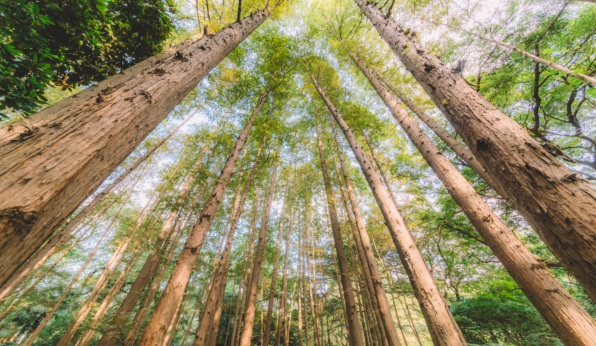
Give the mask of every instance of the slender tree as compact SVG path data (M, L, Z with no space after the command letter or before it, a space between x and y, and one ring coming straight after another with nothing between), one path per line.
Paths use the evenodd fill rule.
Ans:
M250 282L250 285L247 289L247 298L244 318L243 319L242 331L240 339L240 346L250 346L251 342L253 329L256 306L258 283L261 272L264 252L267 239L267 229L275 184L277 175L277 171L279 162L277 157L273 167L271 178L265 209L261 222L258 242L255 260ZM278 156L281 149L281 142L277 154Z
M353 346L364 346L364 343L358 317L356 311L356 305L354 295L352 290L352 286L347 259L344 251L344 247L340 228L330 179L327 167L321 133L320 125L318 123L316 126L318 142L318 147L327 200L329 216L330 218L334 240L335 248L339 264L339 267L346 307L346 311L348 318L348 327L350 331L350 335L353 342ZM396 345L400 345L398 340Z
M353 133L319 85L316 79L311 75L312 82L345 136L357 159L383 215L393 241L408 275L413 288L426 320L432 338L435 345L467 345L457 325L445 303L434 280L431 276L425 261L412 236L403 217L383 184L378 174L372 167Z

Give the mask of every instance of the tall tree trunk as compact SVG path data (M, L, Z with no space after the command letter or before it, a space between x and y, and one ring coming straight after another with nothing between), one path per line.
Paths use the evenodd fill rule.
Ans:
M273 268L271 276L271 280L269 293L268 306L263 339L263 345L265 346L269 345L270 338L271 332L272 323L273 305L275 296L277 275L278 275L279 256L284 222L285 212L290 182L289 173L288 175L284 194L284 198L282 204L281 215L278 232L278 237L276 245L276 249Z
M312 272L308 267L308 263L310 259L307 259L307 266L306 266L308 273L309 278L308 282L310 302L311 313L313 334L314 342L315 346L321 346L320 343L317 317L315 304L316 296L315 298L316 291L316 287L313 294L312 277ZM314 246L313 247L312 254L313 270L314 272ZM314 244L314 240L312 240L313 236L311 236L311 242Z
M304 243L302 248L303 262L303 267L301 268L302 272L302 291L304 292L303 299L304 308L305 334L305 342L306 346L310 346L309 337L308 319L307 296L307 292L305 289L306 278L304 274L305 270L306 270L308 261L308 257L306 253L307 239L307 230L309 222L309 209L308 209L310 201L307 196L306 200L305 211L306 215L305 216L304 238Z
M327 168L323 144L321 136L321 132L320 125L316 125L318 141L318 148L320 156L321 167L327 199L328 210L333 234L335 247L338 260L339 267L346 307L346 311L348 318L348 327L350 331L350 335L353 342L353 346L364 346L362 334L356 310L356 306L349 270L347 259L344 251L344 247L335 204L331 182Z
M462 144L452 136L442 127L409 98L389 81L376 71L371 68L377 77L409 108L444 142L471 168L486 182L492 187L496 188L500 187L493 180L486 170L475 157L473 153L467 149L465 145ZM499 191L496 191L500 194L503 194Z
M188 326L185 332L185 335L180 345L186 345L186 341L188 337L190 334L190 330L191 330L195 315L199 312L201 304L204 294L207 290L206 289L208 285L204 284L200 294L199 295L197 300L195 306L193 313L190 318Z
M596 203L596 194L591 185L559 161L544 148L524 129L471 88L461 76L453 73L419 44L405 34L392 19L387 19L379 9L363 0L354 0L388 44L429 95L433 101L448 119L470 149L499 187L494 189L503 192L509 203L520 212L554 254L578 281L592 299L596 300Z
M267 8L226 27L215 34L198 39L194 37L130 68L45 109L29 117L33 130L23 126L11 126L0 129L0 284L4 284L21 265L39 248L54 231L101 183L196 85L239 44L269 17L271 9Z
M339 295L346 326L349 324L348 321L347 309L346 308L345 301L343 293L344 290L342 284L341 285L340 272L337 263L336 255L333 253L334 268L336 275L336 279L338 290ZM348 338L348 345L352 346L354 342L352 339L351 334L349 328L346 328ZM330 243L331 241L331 235L330 237ZM356 307L355 309L356 313L357 311ZM363 323L365 322L361 321L362 325Z
M250 285L250 280L254 255L254 247L259 209L260 191L260 187L257 187L253 212L253 220L251 228L252 229L250 238L250 242L248 254L248 261L246 267L246 272L244 280L245 284L242 296L240 293L240 286L238 292L236 312L234 322L234 326L230 346L236 346L236 341L241 330L241 321L240 319L243 315L244 305L242 304L244 300L243 296L247 296L248 289Z
M277 157L273 167L273 168L265 209L261 222L259 236L254 267L251 276L250 285L247 290L247 298L240 342L240 346L250 346L252 336L256 303L258 283L260 277L264 252L267 239L267 229L270 213L273 195L277 174L279 160ZM281 149L281 142L277 152L278 157Z
M596 333L596 322L549 271L547 267L540 263L507 226L498 217L468 182L440 151L418 125L399 104L366 65L354 54L350 55L382 99L396 120L441 181L446 189L462 210L491 249L542 316L566 345L596 345L596 341L593 337Z
M295 189L296 184L294 182L292 193L292 207L290 213L290 215L287 232L286 233L285 254L283 274L282 285L281 300L280 309L278 312L278 321L277 325L275 342L274 346L279 346L280 344L282 331L281 327L282 323L282 319L279 317L283 315L284 324L286 319L285 317L287 312L287 271L289 258L289 254L290 240L292 229L295 203L294 205L294 201ZM284 341L285 339L285 332L284 334Z
M142 345L151 345L163 343L167 331L163 328L173 317L173 313L180 303L206 234L214 219L242 148L247 140L253 123L264 103L269 92L267 89L261 96L255 109L246 123L234 146L214 187L197 223L194 225L175 266L168 282L161 296L160 300L150 321L146 328L140 343Z
M295 281L292 293L292 298L290 304L290 306L289 315L287 310L284 310L284 319L285 323L284 330L284 340L283 345L285 346L289 346L289 342L291 325L293 314L293 310L294 302L296 297L295 294L297 286L298 281L296 279Z
M403 218L377 173L372 166L351 130L318 84L315 78L311 75L312 81L329 110L343 132L358 161L383 215L391 236L405 268L428 325L429 331L436 346L443 345L453 346L458 345L467 345L457 325L444 301L420 251Z
M374 294L380 315L380 319L379 323L382 323L386 334L387 341L390 346L399 345L399 339L396 331L389 304L377 264L371 247L366 228L351 182L339 140L336 129L335 124L332 119L331 124L337 151L341 165L341 171L349 200L352 208L352 214L348 209L346 204L346 211L354 234L353 235L359 255L365 276L370 276L371 294ZM343 186L339 186L342 196L342 200L346 203ZM340 169L335 161L337 173L340 174Z
M181 205L187 197L188 192L195 178L195 174L202 164L204 157L212 142L214 135L218 133L220 127L227 114L227 110L220 120L217 126L211 134L204 146L178 194L177 202L170 212L168 218L162 228L152 249L129 291L115 315L114 320L117 328L108 330L102 337L100 341L100 345L105 346L114 346L116 343L120 334L119 325L127 322L130 315L140 298L143 291L157 271L159 263L159 254L162 249L167 235L170 230L174 220L178 217L179 205Z
M250 189L262 148L259 148L247 181L241 194L237 190L237 197L234 202L232 214L233 214L232 221L228 235L226 245L221 258L217 271L215 272L212 280L213 284L205 303L199 324L196 331L193 346L204 346L207 339L207 335L210 327L214 324L216 311L220 305L219 299L221 295L221 291L225 291L225 284L227 280L227 276L233 240L244 206L245 201ZM238 186L240 189L242 175L239 178Z

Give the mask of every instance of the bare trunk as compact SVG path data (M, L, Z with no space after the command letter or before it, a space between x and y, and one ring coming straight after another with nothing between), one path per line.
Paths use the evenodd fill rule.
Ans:
M263 105L268 94L267 89L260 98L257 106L247 121L245 126L238 138L230 155L202 211L199 219L193 227L179 256L176 264L153 315L144 333L140 345L152 345L162 343L166 335L165 325L172 320L174 312L181 302L186 287L207 232L213 222L221 201L222 196L226 189L243 146L248 139L252 124Z
M298 307L298 346L303 346L303 342L302 337L303 339L302 324L302 300L303 282L302 259L303 258L302 253L302 246L301 241L303 237L299 236L298 243L298 263L296 273L298 283L299 281L298 290L298 301L297 299ZM285 346L289 346L287 343Z
M378 174L372 167L369 161L351 130L318 84L315 78L311 75L312 81L331 113L342 130L356 157L366 178L384 217L387 227L409 277L411 283L428 325L429 331L436 346L443 345L453 346L458 345L467 345L457 325L443 299L429 271L425 261L412 236L403 217L389 195Z
M291 235L293 221L294 211L294 202L292 205L288 227L286 234L285 254L282 285L281 300L280 308L278 311L278 321L277 325L275 342L274 346L278 346L280 345L282 330L281 328L282 324L282 319L279 317L283 315L283 321L285 322L286 318L287 308L287 271L289 256L290 239ZM295 182L293 185L292 200L294 200ZM285 332L284 334L284 342L285 340Z
M596 194L591 185L559 161L544 148L524 129L472 89L463 78L453 73L419 44L407 36L393 20L384 18L384 14L372 4L361 0L355 0L365 14L371 21L380 34L445 115L470 149L498 186L497 191L502 191L510 204L521 213L549 248L578 281L592 299L596 300L596 231L593 226L596 222Z
M339 266L340 274L348 319L348 327L350 331L350 336L353 341L353 346L364 346L362 334L356 310L356 305L354 297L347 259L344 251L344 247L335 204L330 178L328 173L321 133L320 125L317 124L318 147L320 156L321 168L323 176L327 201L329 216L333 233L335 247Z
M318 323L316 309L315 304L316 296L315 298L316 291L316 287L315 285L314 295L313 292L311 272L308 268L308 264L309 260L307 258L307 269L309 278L308 282L310 302L311 314L312 320L313 334L314 342L315 346L321 346L319 336ZM313 247L312 255L313 257L312 261L313 263L313 271L314 269L314 246ZM313 237L310 238L314 245L314 243Z
M278 232L278 237L276 245L276 251L275 253L273 270L271 276L271 280L269 294L267 314L265 324L265 329L263 339L263 345L267 346L269 344L271 332L271 327L273 309L273 305L275 296L277 275L278 275L279 256L280 250L285 213L286 205L288 194L290 182L289 175L288 176L285 189L284 198L282 203L281 216Z
M442 127L410 99L385 78L374 70L373 71L389 89L417 115L430 129L454 151L460 159L461 159L483 179L487 183L492 187L498 187L486 170L475 158L474 154L452 136ZM500 194L503 194L499 191L496 191Z
M347 194L352 208L352 214L348 209L346 204L346 213L350 219L351 226L356 226L358 233L354 227L350 227L354 232L354 237L359 256L362 257L361 264L365 270L365 277L369 274L371 285L373 289L370 293L375 295L378 306L380 317L380 323L382 323L387 337L387 341L390 346L399 345L399 339L397 334L383 283L370 243L364 220L359 207L347 168L345 165L345 160L334 122L330 121L338 154ZM340 187L342 198L345 204L344 188ZM338 175L340 171L339 167L336 167Z
M225 276L224 281L221 285L221 290L220 288L217 306L209 332L207 340L205 344L208 346L215 346L217 339L223 307L223 303L225 292L225 288L227 281L227 274L229 266L229 262L226 262L224 266L225 266Z
M509 228L505 225L461 174L438 149L431 140L420 128L376 77L359 58L350 52L350 55L375 89L397 121L421 154L442 182L446 189L462 210L491 249L542 316L566 345L596 345L593 335L596 335L596 322L556 279L543 264L538 261Z
M261 223L254 267L251 277L250 284L247 290L247 298L240 342L240 346L250 346L252 337L257 294L258 282L260 277L264 252L267 238L267 228L275 185L279 160L276 158L273 168L265 209ZM278 156L281 149L281 143L277 154Z
M289 346L289 341L291 324L292 320L294 302L295 298L296 298L295 293L297 286L297 282L299 281L295 281L292 293L292 298L290 304L290 308L289 313L288 315L288 311L284 310L284 319L285 323L284 328L284 341L283 345L285 346Z
M345 321L345 324L347 327L348 323L348 319L347 310L345 305L345 301L343 293L344 290L342 286L340 277L341 275L337 264L337 260L335 254L333 254L334 266L335 271L337 275L336 276L336 280L338 288L340 300ZM346 330L348 338L348 345L352 346L354 342L353 342L349 328L346 328ZM331 239L330 237L330 241L331 243ZM360 322L364 323L364 321ZM356 311L357 313L357 308Z
M198 311L199 313L201 303L203 299L204 294L208 285L204 284L202 290L196 302L195 307L193 313L190 318L188 326L185 332L185 335L180 345L186 345L186 341L189 335L190 335L190 331L192 327L192 324L197 313Z
M220 291L225 290L225 284L227 280L227 273L229 265L231 250L234 237L243 209L245 201L251 186L255 171L261 152L261 148L259 148L250 173L243 190L241 194L237 190L237 197L234 202L232 214L233 214L232 221L228 235L226 245L224 250L217 270L214 274L212 281L213 285L207 297L201 317L195 335L193 346L204 346L206 342L209 329L215 322L215 317L216 311L220 306L219 297L222 295ZM242 174L239 177L238 187L241 187L241 182Z
M179 210L177 206L171 210L167 220L164 224L151 251L124 300L115 315L114 320L116 328L112 328L103 334L99 344L103 346L115 346L121 333L119 326L126 323L130 315L140 298L143 291L147 286L149 282L158 270L159 260L158 254L161 251L167 236L171 229L173 222L179 215ZM178 194L177 205L183 203L194 180L194 176L196 172L200 167L207 151L211 144L213 136L217 133L227 113L227 110L220 120L217 127L212 133L210 138L205 144L197 159ZM196 199L191 206L190 210L197 201ZM201 196L201 191L197 196Z
M196 85L240 43L269 17L271 11L267 8L221 30L217 33L198 39L194 37L130 68L45 109L29 117L33 130L15 124L0 130L0 261L0 285L4 283L39 248L54 231L101 183Z

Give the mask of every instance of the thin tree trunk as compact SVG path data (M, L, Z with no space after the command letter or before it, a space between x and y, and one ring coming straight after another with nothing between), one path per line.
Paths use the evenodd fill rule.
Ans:
M277 158L274 164L264 213L261 222L255 262L250 282L250 285L247 290L247 299L240 341L240 346L250 346L252 336L256 303L258 284L261 272L264 252L267 239L267 228L275 185L279 160ZM278 157L281 149L281 142L277 154Z
M133 284L114 317L114 322L117 327L121 324L125 324L149 282L158 270L159 262L159 254L163 246L168 233L171 229L174 220L179 216L177 206L176 209L170 211L168 218L164 224L151 251ZM194 180L194 176L196 172L201 166L206 153L212 143L213 137L218 131L227 114L227 110L220 120L217 126L204 146L178 194L177 205L182 204L187 197L188 192ZM120 328L116 328L112 328L103 334L99 344L103 346L114 346L120 336ZM200 196L202 192L197 195Z
M346 326L350 325L349 324L349 323L346 306L345 305L345 301L343 291L344 291L343 287L341 283L340 274L335 254L333 254L334 267L336 274L336 280L339 292L338 291L339 295L341 304ZM349 328L346 328L346 330L348 338L348 345L352 346L354 342L353 342ZM331 241L331 235L330 237L330 243ZM365 323L362 320L361 323Z
M267 89L260 98L256 108L251 115L238 138L230 155L218 179L197 223L193 227L175 266L168 282L163 292L152 317L144 332L140 345L151 345L163 343L166 333L162 326L167 324L173 317L173 313L180 303L206 234L214 219L234 168L243 146L247 140L253 123L264 103L268 94Z
M453 73L419 44L407 36L392 19L387 19L379 9L363 0L354 0L407 68L414 76L447 118L479 161L499 187L494 189L503 192L509 203L520 212L554 254L578 281L592 299L596 299L596 231L593 226L596 222L596 194L590 183L580 178L544 148L522 127L473 90L461 76Z
M289 342L291 325L292 320L293 312L294 301L296 297L295 294L297 287L297 285L298 281L295 281L292 293L292 298L290 304L290 308L289 313L288 315L286 310L284 310L284 319L285 323L284 334L284 341L283 345L285 346L289 346Z
M221 294L221 291L225 290L225 284L227 280L227 273L229 265L231 250L234 237L244 206L245 201L250 189L261 151L260 147L253 163L251 171L242 192L240 193L242 174L239 177L237 196L234 202L232 214L233 214L232 221L228 235L226 245L220 262L217 270L214 274L212 281L213 285L209 293L195 334L195 338L193 342L193 346L204 346L206 342L209 329L213 324L215 320L214 316L220 304L219 298Z
M318 324L316 311L315 304L315 300L316 298L314 293L313 295L313 288L311 284L313 280L312 278L310 269L308 269L308 260L307 262L307 269L309 278L308 282L310 302L313 334L314 342L315 346L321 346L318 331ZM312 261L313 263L313 271L314 269L314 245L313 247L312 255L313 257ZM311 235L311 241L314 243L312 240L313 237ZM316 293L316 287L314 292Z
M389 304L376 261L371 247L366 228L351 182L339 140L335 126L335 122L331 121L332 128L337 151L341 165L341 170L348 197L347 199L344 194L344 189L340 185L340 189L344 203L349 199L352 209L352 214L348 209L346 204L346 212L350 221L350 229L352 229L354 239L366 279L368 275L369 284L371 289L369 293L374 296L375 303L378 304L378 313L380 318L379 322L385 332L387 342L390 346L399 345L399 339L396 331ZM337 173L340 174L340 169L335 161Z
M189 335L190 335L190 331L192 327L192 323L194 319L194 318L199 310L201 303L203 299L203 296L206 291L206 289L208 285L204 284L200 294L195 305L194 311L189 320L189 324L185 332L185 335L180 345L186 345L186 341Z
M402 92L397 88L388 80L371 68L378 78L409 108L444 142L472 169L486 182L492 187L498 187L486 170L475 158L474 154L452 136L442 127ZM500 194L503 194L499 191L496 191Z
M289 191L290 180L288 175L284 194L284 198L282 203L281 216L278 232L278 237L276 245L276 249L273 268L271 276L271 280L269 294L267 314L265 323L265 327L263 339L263 345L269 345L272 324L271 326L272 319L273 305L275 296L277 275L278 275L279 256L282 236L287 199Z
M458 345L467 345L457 325L444 301L420 251L407 226L406 222L389 195L378 174L373 168L351 130L318 84L315 78L311 74L311 79L317 90L327 106L330 112L342 130L358 161L383 215L391 236L405 268L428 325L429 331L436 346L443 345L453 346Z
M210 329L207 340L205 344L208 346L215 346L217 340L220 323L223 306L223 302L225 294L225 289L227 282L227 275L229 267L229 261L224 264L226 278L225 276L224 281L221 285L221 288L219 292L218 302L217 306Z
M286 232L285 255L284 264L282 285L281 300L280 309L278 312L278 322L276 331L275 346L279 346L281 341L281 320L279 316L283 315L283 320L285 323L287 310L286 308L287 304L287 269L288 265L289 255L290 240L293 222L294 210L295 205L293 202L291 207L290 215L287 232ZM294 201L295 189L295 184L294 182L292 193L292 201ZM284 334L284 341L285 339L285 332Z
M582 74L548 60L544 59L525 51L501 41L493 39L489 37L482 35L460 28L447 24L439 24L459 31L467 33L475 37L485 41L493 43L497 45L510 51L515 52L523 56L532 60L537 63L547 66L567 75L578 79L586 83L590 84L594 87L596 87L596 78Z
M252 229L248 254L248 262L246 266L245 285L243 295L247 296L250 285L250 280L251 274L254 255L254 246L259 208L260 192L260 187L257 187L254 206L253 213L253 221L251 229ZM244 304L243 306L244 298L240 294L240 286L237 300L238 300L234 322L234 326L230 346L235 346L238 335L241 331L241 322L240 318L243 316ZM240 313L239 310L243 310Z
M306 253L307 239L307 232L309 221L309 205L310 201L307 196L306 200L305 211L305 217L304 238L303 236L304 241L302 249L303 261L301 271L302 269L302 290L304 293L303 298L303 302L305 310L304 309L305 331L305 340L306 346L310 346L309 339L308 317L307 298L307 292L304 287L306 279L304 273L307 267L308 257Z
M119 216L126 203L132 194L132 192L118 210L110 223L106 228L104 232L100 237L95 246L89 254L85 261L73 278L63 293L50 312L49 311L44 319L30 336L24 344L26 346L31 346L46 325L53 316L76 283L81 275L93 258L100 245L103 241L111 229L113 224Z
M299 284L298 287L298 296L297 300L298 308L298 346L303 346L303 342L302 337L303 339L302 322L302 284L303 280L302 263L301 264L302 258L302 246L301 242L302 238L299 234L298 239L298 263L296 273L297 278L296 279ZM287 342L284 346L290 346Z
M353 341L353 346L364 346L362 334L356 310L356 305L354 297L347 259L344 251L344 247L340 228L330 179L327 167L321 133L320 125L316 125L318 141L318 146L320 157L321 166L327 199L328 210L332 228L336 252L338 259L340 274L346 306L346 311L348 318L348 327L350 331L350 336Z
M396 120L441 181L451 196L462 210L491 249L542 316L566 345L596 345L596 341L593 337L596 333L596 322L549 271L547 267L541 264L506 225L500 219L459 172L439 150L430 139L392 96L376 77L354 53L350 55L382 99Z
M13 274L47 239L55 230L101 183L200 81L239 44L268 18L271 11L267 8L202 39L194 37L97 84L28 117L33 129L15 124L0 130L0 284L4 284Z

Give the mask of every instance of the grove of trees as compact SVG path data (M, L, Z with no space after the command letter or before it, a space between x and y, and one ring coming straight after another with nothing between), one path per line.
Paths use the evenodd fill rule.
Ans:
M0 7L0 345L319 346L452 346L457 345L596 346L596 4L588 0L390 0L384 1L350 0L4 0Z

